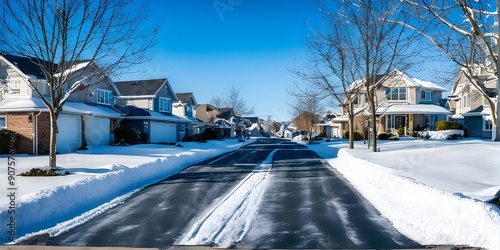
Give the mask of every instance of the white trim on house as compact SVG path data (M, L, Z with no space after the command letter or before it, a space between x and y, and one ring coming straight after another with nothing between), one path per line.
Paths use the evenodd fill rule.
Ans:
M171 113L172 111L172 103L171 98L159 97L159 111L162 112L167 112Z
M437 105L425 104L392 104L394 105L388 104L390 105L382 105L377 107L376 114L380 115L387 114L420 114L441 115L450 115L451 113L450 111L442 107Z
M111 105L112 105L113 97L113 95L112 91L98 88L96 91L97 96L96 99L98 104Z
M7 126L7 116L5 115L0 115L0 129L5 129ZM3 119L3 123L2 121Z

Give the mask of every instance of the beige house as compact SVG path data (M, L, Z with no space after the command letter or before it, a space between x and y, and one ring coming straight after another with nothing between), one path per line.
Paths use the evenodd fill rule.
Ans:
M466 72L462 70L453 85L451 94L448 98L448 104L452 113L451 119L455 121L459 122L468 127L470 136L488 139L492 137L492 122L490 105L485 98L475 86L473 86L466 76ZM497 79L496 76L482 67L478 67L473 73L473 79L485 94L495 103L497 97L496 84Z
M403 72L397 70L385 75L378 75L376 78L376 88L375 99L377 104L376 111L378 129L378 133L385 132L397 133L398 129L402 127L403 135L408 135L415 131L426 129L434 129L437 121L442 120L446 120L447 116L451 114L448 110L444 108L445 104L442 98L442 94L446 89L431 82L422 80L409 76ZM370 122L369 119L368 101L364 87L360 87L359 94L354 106L356 116L355 119L355 131L361 132L365 128L369 127ZM348 122L346 110L342 110L341 115L330 120L332 130L331 134L341 137L348 128L347 124ZM353 83L353 87L361 86L360 82Z

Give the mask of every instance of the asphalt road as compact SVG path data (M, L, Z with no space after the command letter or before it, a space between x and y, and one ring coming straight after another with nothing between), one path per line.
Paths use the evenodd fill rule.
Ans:
M244 147L236 151L201 162L147 188L129 198L125 203L70 231L55 237L36 237L28 240L25 244L74 246L108 246L169 248L203 215L207 208L218 201L248 175L260 163L266 159L273 150L278 149L274 155L272 169L267 178L271 178L269 188L265 191L261 205L249 231L241 241L233 243L233 247L259 248L403 248L418 247L419 245L397 232L368 202L352 189L348 183L314 152L301 145L281 140L262 140Z

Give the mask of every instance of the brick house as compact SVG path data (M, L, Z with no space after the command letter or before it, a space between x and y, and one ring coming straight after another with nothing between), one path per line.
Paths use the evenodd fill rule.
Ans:
M49 91L47 83L43 74L33 62L36 59L16 56L0 52L0 128L6 128L19 134L17 153L23 153L36 155L48 153L50 133L50 120L48 110L40 98L47 98ZM84 90L75 93L64 106L58 120L57 151L61 153L70 152L84 145L92 146L107 145L113 140L112 132L121 119L122 114L113 108L113 96L116 91L110 78L99 70L96 64L89 61L76 62L70 72L61 72L69 77L67 89L84 74L93 76L84 78L87 86ZM30 82L44 95L41 97L29 87Z

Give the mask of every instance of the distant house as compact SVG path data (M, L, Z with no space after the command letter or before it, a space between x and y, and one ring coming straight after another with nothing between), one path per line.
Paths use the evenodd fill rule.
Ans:
M448 104L452 113L451 119L455 121L459 122L468 127L469 131L469 136L490 139L492 136L492 122L490 105L485 98L476 87L475 88L466 76L466 71L462 70L458 76L452 87L451 96L448 97ZM497 79L495 75L479 65L473 72L472 78L481 89L494 103L497 96L496 83Z
M387 132L396 133L402 130L404 136L414 131L426 129L435 129L435 123L440 120L446 120L451 113L443 106L442 93L448 90L429 81L425 81L412 77L398 70L396 70L388 74L376 76L376 88L375 99L377 103L376 108L377 123L379 126L378 132ZM359 95L354 105L356 117L355 120L355 130L360 132L370 124L369 120L368 101L366 95L366 89L361 85ZM332 129L335 129L334 135L342 135L348 128L346 111L342 109L342 114L330 120L334 125ZM356 88L362 81L353 83L353 88Z
M204 131L205 124L204 122L195 118L198 105L193 93L176 93L179 102L173 104L173 114L182 117L186 118L191 121L188 125L186 131L186 135L191 136L195 134L199 134Z
M18 133L18 153L37 154L43 154L48 153L49 145L50 126L48 109L43 103L41 98L48 98L49 90L45 77L34 61L38 59L17 56L4 53L0 53L0 126ZM88 60L76 62L73 67L66 72L61 72L60 76L64 75L69 79L65 88L69 89L76 80L76 76L84 76L78 79L85 79L83 84L88 86L80 91L73 94L65 105L58 119L57 152L66 153L86 145L90 146L107 145L114 140L113 131L120 121L122 114L113 107L113 97L117 92L111 80L94 62ZM29 82L37 87L43 96L41 97L29 87Z
M206 127L206 128L214 130L218 133L220 138L226 138L238 136L241 134L242 129L240 126L242 120L235 115L232 108L218 108L213 105L209 104L202 104L197 107L196 114L196 118L204 122Z
M134 127L144 135L145 142L154 143L172 143L180 141L186 136L186 132L191 122L189 119L177 116L172 113L173 103L179 102L177 97L166 77L161 79L136 80L128 81L120 81L114 83L119 93L115 98L116 108L124 113L125 117L121 125Z

